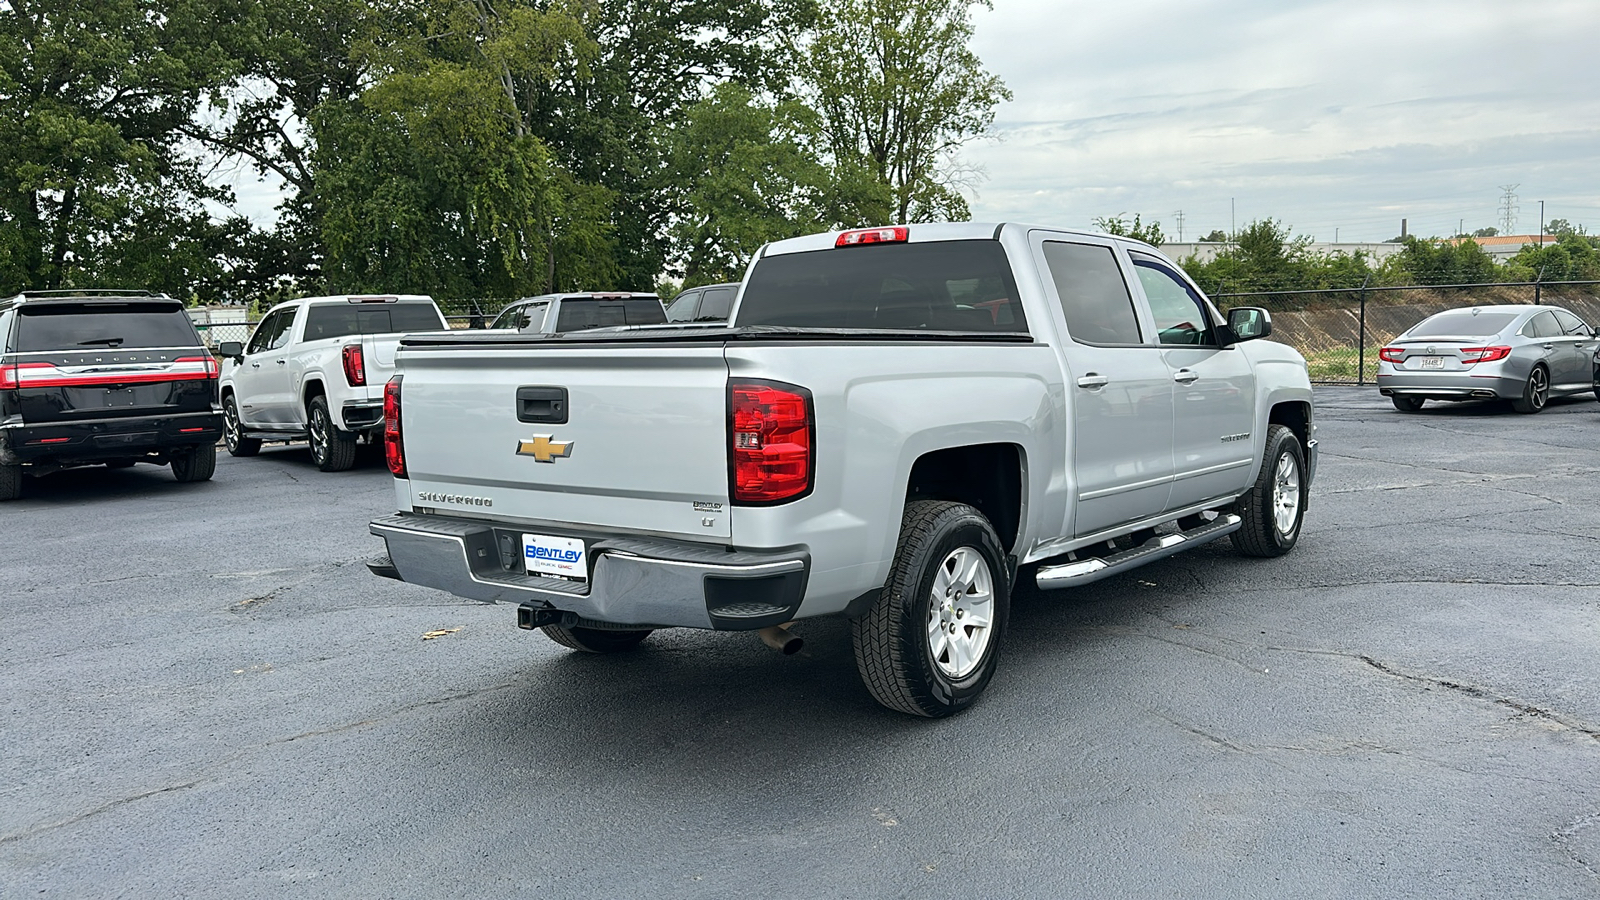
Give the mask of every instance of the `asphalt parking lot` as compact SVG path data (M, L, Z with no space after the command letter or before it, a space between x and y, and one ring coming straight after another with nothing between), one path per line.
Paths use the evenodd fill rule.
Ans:
M156 467L57 473L0 510L5 549L0 589L0 897L191 897L1593 897L1600 892L1600 518L1600 404L1568 400L1530 417L1478 404L1400 415L1370 389L1319 390L1323 459L1299 549L1276 561L1239 558L1225 541L1071 593L1018 597L999 676L977 707L949 721L914 720L879 708L857 683L844 622L802 622L805 653L786 659L747 636L663 631L626 657L582 657L514 627L514 612L372 577L360 562L382 549L364 523L394 507L389 475L375 456L347 474L319 474L302 448L220 461L215 482L181 486Z

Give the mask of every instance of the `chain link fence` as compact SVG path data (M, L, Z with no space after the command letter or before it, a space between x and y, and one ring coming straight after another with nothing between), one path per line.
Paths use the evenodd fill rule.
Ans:
M1593 325L1600 324L1600 281L1387 287L1302 291L1219 293L1211 297L1223 311L1236 306L1260 306L1272 312L1272 339L1294 346L1306 358L1313 383L1375 384L1379 348L1424 318L1454 308L1506 304L1543 304L1563 307Z

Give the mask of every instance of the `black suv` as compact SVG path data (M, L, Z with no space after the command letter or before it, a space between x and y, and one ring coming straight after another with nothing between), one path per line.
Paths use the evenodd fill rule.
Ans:
M169 465L180 483L211 479L222 425L218 393L219 366L202 341L180 302L164 295L135 291L45 291L23 293L0 301L0 501L19 497L24 473L42 475L65 467L98 464L120 469L141 462Z

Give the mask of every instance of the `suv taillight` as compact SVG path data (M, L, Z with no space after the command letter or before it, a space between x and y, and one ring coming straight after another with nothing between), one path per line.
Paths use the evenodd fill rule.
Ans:
M1491 362L1503 359L1510 355L1512 348L1508 346L1487 346L1485 347L1469 347L1461 349L1463 363L1469 365L1482 362Z
M364 386L366 382L363 352L361 344L351 344L342 347L342 359L345 376L349 386Z
M407 478L407 474L401 429L401 375L395 375L385 384L383 409L384 441L386 459L389 470L396 478Z
M812 485L815 429L811 393L802 387L774 382L741 381L730 384L729 405L730 413L731 497L734 502L744 504L768 504L794 499L808 493Z
M1393 363L1397 363L1402 362L1405 351L1404 347L1386 347L1379 350L1379 356L1381 360Z

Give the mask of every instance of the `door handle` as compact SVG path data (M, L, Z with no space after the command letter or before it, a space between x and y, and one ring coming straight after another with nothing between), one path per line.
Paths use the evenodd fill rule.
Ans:
M1181 369L1173 375L1173 380L1181 384L1191 384L1199 378L1199 374L1189 369Z
M1551 343L1546 343L1542 345L1544 350L1550 350L1554 349L1554 345Z
M281 358L275 361L277 365L286 365L286 360Z
M260 363L258 362L252 362L251 364L253 368L255 368L259 369L260 367Z
M1093 390L1103 387L1109 383L1108 377L1094 373L1090 373L1082 377L1078 378L1076 383L1080 387Z

